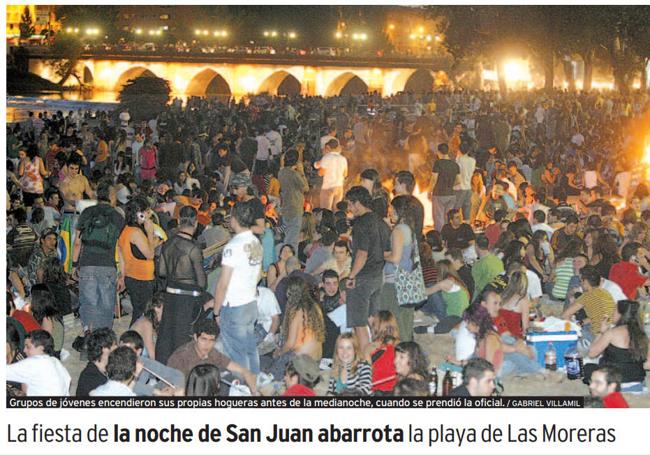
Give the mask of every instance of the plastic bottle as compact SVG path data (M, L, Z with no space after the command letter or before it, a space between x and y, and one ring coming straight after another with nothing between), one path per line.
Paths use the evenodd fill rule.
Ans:
M444 377L442 387L442 395L444 396L448 396L453 388L453 382L450 370L447 370Z
M574 380L582 378L582 360L580 355L576 349L572 348L567 351L564 356L566 370L568 380Z
M432 368L431 375L431 379L429 383L429 395L432 396L437 396L438 390L438 378L437 369L435 366Z
M557 352L552 342L549 342L547 348L545 352L545 365L546 369L553 371L557 370Z

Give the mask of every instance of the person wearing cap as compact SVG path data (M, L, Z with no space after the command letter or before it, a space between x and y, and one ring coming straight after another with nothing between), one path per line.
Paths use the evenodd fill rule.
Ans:
M320 378L320 370L316 361L308 355L302 354L293 358L287 365L285 372L284 381L287 388L282 396L316 396L314 389Z
M231 190L233 194L239 202L245 202L251 205L253 212L255 222L251 229L254 234L259 235L263 234L265 227L265 209L260 199L254 196L251 179L246 174L236 174L231 180Z
M27 273L30 287L37 283L42 282L42 271L41 267L43 262L49 257L58 257L57 244L58 236L56 230L52 228L48 228L42 232L38 244L34 249L29 259L27 266Z

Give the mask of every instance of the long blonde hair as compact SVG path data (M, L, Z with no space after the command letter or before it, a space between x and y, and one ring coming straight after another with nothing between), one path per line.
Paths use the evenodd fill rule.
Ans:
M338 353L338 348L340 343L345 340L350 340L352 344L354 351L354 357L351 364L350 370L350 374L354 375L360 362L363 361L360 351L358 341L356 337L353 333L343 333L338 336L335 345L333 358L332 371L336 373L337 376L340 376L342 369L346 367L339 358Z
M517 270L512 273L509 278L508 284L503 292L502 297L502 304L507 304L510 299L516 296L520 298L527 296L528 282L527 276L523 271Z
M288 281L287 292L287 300L286 311L282 326L282 334L284 341L287 338L291 322L296 316L299 311L302 311L303 337L307 330L311 330L314 334L315 338L318 342L323 343L325 339L325 328L323 314L320 307L312 297L307 284L301 277L290 277Z

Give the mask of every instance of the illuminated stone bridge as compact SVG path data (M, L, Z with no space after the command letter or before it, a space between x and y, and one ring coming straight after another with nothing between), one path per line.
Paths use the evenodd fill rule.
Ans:
M144 53L106 53L86 54L79 61L77 70L84 83L100 91L119 91L128 80L144 75L161 77L169 81L173 92L180 95L215 96L269 93L274 95L295 94L329 96L377 91L385 96L405 90L428 91L435 85L443 84L447 79L450 63L448 59L442 58L417 59L329 57L307 56L303 57L270 55L156 54ZM47 60L53 56L31 52L28 70L53 82L56 78ZM72 77L68 83L77 84Z

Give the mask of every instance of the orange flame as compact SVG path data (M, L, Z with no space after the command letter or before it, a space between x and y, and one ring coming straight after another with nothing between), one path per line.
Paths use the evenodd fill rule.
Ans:
M424 228L433 227L432 206L432 202L428 195L427 189L420 189L420 184L418 183L415 188L413 195L423 204L424 208Z

